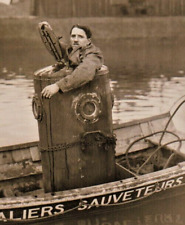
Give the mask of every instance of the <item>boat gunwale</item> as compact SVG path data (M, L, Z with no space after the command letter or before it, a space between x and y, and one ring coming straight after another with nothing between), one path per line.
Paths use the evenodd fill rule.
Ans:
M40 141L34 141L30 142L22 143L18 144L5 146L0 146L0 152L4 152L8 151L6 152L10 151L19 150L27 148L34 147L38 146L39 142Z
M170 116L170 112L169 111L164 113L151 116L146 118L133 120L132 121L124 122L120 124L113 124L113 130L118 130L122 128L129 127L127 126L132 126L147 122L152 121L157 119L161 119L166 117L166 118ZM17 144L14 145L14 144L6 146L0 146L0 152L11 151L27 148L31 147L35 147L39 145L39 141L31 141L33 142L29 142Z
M103 195L112 194L123 191L124 192L131 189L145 186L156 183L161 182L168 179L172 179L181 175L185 175L185 162L181 162L175 166L162 170L139 176L139 179L134 177L120 180L103 184L96 185L87 187L79 188L57 192L56 191L54 196L50 193L43 193L42 195L34 196L35 195L29 196L11 197L7 197L0 199L0 206L1 210L5 209L16 208L22 208L26 207L50 204L55 203L63 203L71 201L80 200L96 197ZM171 188L181 187L179 186L185 185L184 183ZM147 178L150 177L150 179Z
M139 176L139 179L134 177L119 180L107 183L86 187L69 190L61 191L53 193L46 193L35 195L29 195L14 197L5 197L0 199L0 209L10 209L11 207L18 208L22 208L31 206L42 205L60 202L60 203L65 202L85 199L88 198L97 197L103 195L112 194L123 191L124 192L131 189L152 184L174 178L178 176L185 175L185 162L181 162L175 166L158 171ZM115 130L139 124L164 118L168 118L170 115L170 111L165 113L156 115L141 119L131 121L120 124L113 124L114 130ZM0 152L17 150L31 147L35 147L39 144L38 140L33 142L31 142L7 146L0 147ZM180 186L184 185L184 183L179 185Z
M113 125L113 129L116 130L127 127L141 124L142 123L143 123L155 120L164 118L168 118L171 114L169 110L168 112L167 112L160 114L154 115L146 118L138 119L126 122L119 124L115 124Z

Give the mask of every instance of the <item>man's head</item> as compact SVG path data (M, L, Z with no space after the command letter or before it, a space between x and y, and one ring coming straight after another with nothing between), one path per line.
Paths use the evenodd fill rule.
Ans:
M70 34L70 41L73 48L76 47L80 47L84 48L85 47L91 42L91 38L92 34L89 28L85 26L78 25L74 25L71 29Z

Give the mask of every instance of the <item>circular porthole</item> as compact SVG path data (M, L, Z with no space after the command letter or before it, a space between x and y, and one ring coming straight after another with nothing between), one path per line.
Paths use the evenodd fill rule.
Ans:
M101 104L100 97L95 93L85 93L87 94L82 94L77 97L74 101L74 103L75 113L78 119L83 122L91 123L95 123L99 118L100 113L101 115Z
M36 120L37 119L39 121L43 120L42 119L43 113L41 102L38 96L35 94L32 100L32 108L33 114Z

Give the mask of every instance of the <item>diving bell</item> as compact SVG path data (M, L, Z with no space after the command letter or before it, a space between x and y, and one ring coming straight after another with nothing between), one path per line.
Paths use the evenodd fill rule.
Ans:
M43 88L56 82L71 72L71 71L65 68L61 69L59 73L55 72L53 66L49 66L34 73L34 83L35 93L32 104L34 116L38 120L39 136L39 150L40 148L43 171L44 187L46 192L58 191L63 190L99 184L107 182L113 181L115 177L115 138L113 134L112 121L112 101L108 75L108 69L104 66L97 72L94 79L85 85L65 93L59 92L49 99L44 98L40 95Z

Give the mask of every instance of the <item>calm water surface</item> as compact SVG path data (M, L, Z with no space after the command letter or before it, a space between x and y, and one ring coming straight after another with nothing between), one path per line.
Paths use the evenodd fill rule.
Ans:
M110 59L110 55L107 54L106 59L110 69L111 86L113 91L115 101L113 109L113 119L114 123L120 123L153 115L168 111L178 98L185 95L185 66L184 64L185 54L183 50L183 46L157 46L144 48L138 45L127 50L129 58L122 51L118 53L113 51L114 64ZM0 59L0 146L9 145L38 140L37 123L32 114L31 104L33 93L34 95L32 76L33 71L41 67L54 63L42 49L27 49L23 57L21 46L18 46L18 50L14 47L7 45L9 49L5 51L5 47L0 47L1 52ZM125 208L121 207L116 207L104 210L99 210L98 213L87 213L77 217L75 215L60 221L53 222L53 224L64 225L76 224L81 225L158 225L162 224L167 225L176 225L185 224L185 218L184 207L185 195L183 194L179 197L174 197L170 195L164 196L159 199L154 197L148 201L142 203L138 205L133 205ZM103 46L105 53L109 50ZM146 56L149 51L151 58ZM178 119L180 126L183 121ZM123 44L119 42L117 48ZM125 49L125 44L121 47ZM115 50L115 42L113 48ZM46 61L43 60L46 56ZM174 56L174 61L172 55Z
M120 123L131 120L143 118L168 111L178 98L185 94L185 80L184 71L179 71L177 76L168 77L163 74L159 74L154 76L148 72L144 74L136 71L135 73L125 74L117 73L119 74L111 74L111 86L114 94L113 121L115 123ZM13 72L5 72L5 68L4 68L0 78L0 124L1 128L0 133L0 145L3 145L19 143L27 141L33 141L38 139L37 123L33 116L31 106L33 93L34 95L33 81L30 77L28 78L22 74L16 74ZM139 75L143 79L136 79Z

